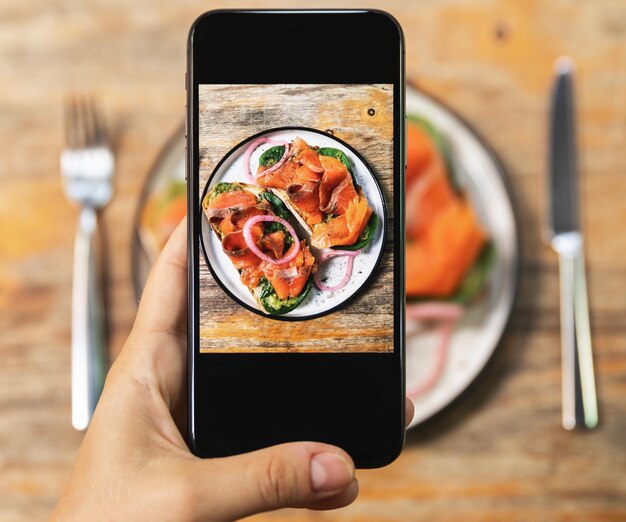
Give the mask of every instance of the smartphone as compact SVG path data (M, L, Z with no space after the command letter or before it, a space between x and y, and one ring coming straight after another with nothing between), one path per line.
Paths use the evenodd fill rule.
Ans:
M391 15L377 10L218 10L203 14L192 26L188 38L187 101L187 135L189 286L188 358L189 375L189 443L194 453L205 458L232 455L290 441L311 440L338 445L350 454L358 467L379 467L396 459L404 442L404 207L405 135L404 48L401 27Z

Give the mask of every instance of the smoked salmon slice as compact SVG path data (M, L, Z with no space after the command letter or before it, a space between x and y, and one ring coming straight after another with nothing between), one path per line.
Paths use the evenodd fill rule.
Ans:
M407 155L406 186L408 187L425 172L425 167L436 157L441 159L432 138L428 134L424 128L409 122L407 126Z
M428 229L440 211L456 201L457 197L450 185L443 160L438 155L433 157L429 163L425 165L419 177L414 179L413 185L408 185L406 196L406 220L407 236L412 237L418 237Z
M311 245L320 248L328 248L334 246L349 246L356 242L367 225L372 210L362 192L354 183L352 175L342 161L334 157L320 154L317 149L310 146L300 137L295 137L290 146L290 154L285 162L278 168L266 174L262 173L272 167L259 166L257 172L259 185L277 190L282 199L286 199L291 207L310 228L312 235Z
M324 168L324 174L320 182L319 193L320 209L325 212L336 215L341 215L345 213L349 203L358 197L352 178L345 165L335 158L328 156L320 156L321 162Z
M329 248L332 246L345 246L354 244L357 240L365 227L372 213L372 211L364 197L359 198L357 197L348 204L344 214L314 227L311 240L311 244L318 248Z
M467 198L453 190L447 171L447 166L432 137L422 128L410 122L407 128L408 142L406 204L406 294L410 296L445 298L453 294L478 257L487 241L487 236Z
M406 291L408 295L415 295L437 297L446 297L455 291L459 283L473 264L485 243L486 235L479 224L473 209L467 201L459 200L444 208L436 217L428 230L419 241L408 242L406 249Z
M208 202L207 208L212 209L224 209L236 207L245 208L256 205L257 199L255 195L249 192L242 190L233 190L235 191L223 192L218 194Z
M298 296L303 289L310 275L316 260L307 247L304 247L293 260L288 263L277 265L271 265L267 263L261 264L265 275L272 285L279 299L284 300Z
M310 170L318 174L324 171L319 154L302 139L297 137L292 141L292 146L294 150L294 159L296 163L299 163L305 166Z

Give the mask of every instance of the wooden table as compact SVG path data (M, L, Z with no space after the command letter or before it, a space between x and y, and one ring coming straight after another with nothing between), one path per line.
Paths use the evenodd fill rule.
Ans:
M426 0L412 3L392 0L381 4L365 1L353 4L385 7L397 16L406 31L408 74L470 120L496 149L510 173L523 223L523 279L519 302L509 331L483 379L446 413L410 433L404 454L389 468L359 473L362 495L352 507L332 513L285 512L261 516L254 520L320 520L611 521L626 520L626 205L624 201L626 162L626 10L625 2L505 1ZM185 33L198 12L219 4L205 1L160 2L109 0L48 2L1 0L0 5L0 184L0 521L44 519L58 498L82 437L70 427L70 289L75 210L66 203L59 182L58 155L61 144L61 103L64 92L79 87L97 91L118 131L118 173L115 198L102 215L108 238L111 355L118 354L133 320L135 298L130 280L131 223L141 185L162 144L183 118ZM560 426L559 326L556 257L541 243L540 228L545 218L546 109L553 59L567 52L578 64L581 161L590 292L602 425L591 433L566 433ZM296 5L276 0L272 6Z

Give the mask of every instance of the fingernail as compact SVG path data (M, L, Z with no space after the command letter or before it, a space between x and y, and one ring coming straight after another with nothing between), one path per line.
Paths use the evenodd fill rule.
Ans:
M332 453L321 453L313 456L310 466L311 481L312 489L317 492L324 492L337 491L345 488L350 485L354 477L354 469L351 463L342 457Z

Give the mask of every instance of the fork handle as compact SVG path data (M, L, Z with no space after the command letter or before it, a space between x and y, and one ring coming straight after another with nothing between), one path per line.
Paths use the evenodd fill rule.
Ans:
M72 424L75 429L82 430L86 429L90 421L103 387L106 368L106 354L103 293L99 246L98 222L96 210L85 206L80 213L75 242L72 305Z

